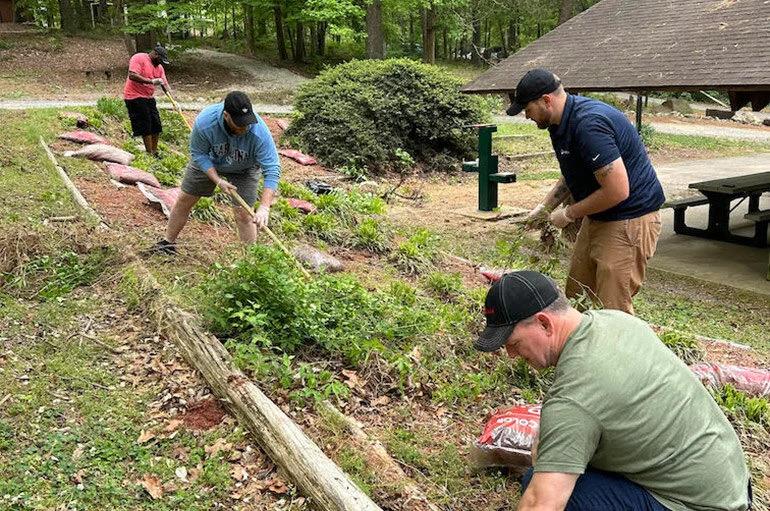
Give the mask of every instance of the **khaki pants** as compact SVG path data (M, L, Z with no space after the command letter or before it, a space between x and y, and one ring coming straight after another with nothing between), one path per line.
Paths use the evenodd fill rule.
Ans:
M566 295L572 298L586 292L593 301L604 308L621 310L630 314L634 313L632 298L639 290L644 279L648 260L653 256L661 229L660 213L656 211L638 218L616 221L598 221L584 218L575 245L566 286Z

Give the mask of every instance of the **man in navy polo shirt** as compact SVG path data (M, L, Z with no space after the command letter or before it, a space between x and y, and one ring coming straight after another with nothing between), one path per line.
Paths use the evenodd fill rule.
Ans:
M571 193L574 203L550 212L550 221L559 229L578 219L583 220L575 245L566 286L566 296L573 297L585 292L605 308L621 310L633 315L632 298L638 291L644 279L647 263L654 253L661 228L659 209L665 200L662 188L639 134L622 112L598 100L566 94L557 76L545 69L533 69L525 74L518 84L508 114L516 115L522 111L542 129L548 129L562 175L543 203L559 203L553 200Z

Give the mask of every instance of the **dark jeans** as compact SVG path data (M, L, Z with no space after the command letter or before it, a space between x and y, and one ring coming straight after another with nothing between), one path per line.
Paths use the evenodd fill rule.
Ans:
M670 511L661 504L644 488L620 475L595 469L588 467L584 473L578 477L575 487L564 511ZM521 482L522 486L522 493L528 487L533 475L533 471L531 467L524 475Z

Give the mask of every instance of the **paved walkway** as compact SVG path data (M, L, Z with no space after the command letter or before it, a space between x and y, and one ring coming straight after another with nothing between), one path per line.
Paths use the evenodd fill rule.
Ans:
M728 126L722 126L706 124L699 124L653 121L651 124L654 129L661 133L676 134L694 135L718 138L725 138L765 142L770 142L770 128L764 129L758 129L742 128L738 125ZM521 114L517 116L495 115L492 120L497 124L512 123L517 124L532 123Z
M673 209L662 210L663 229L656 254L650 263L651 267L763 294L770 295L770 281L765 280L770 249L763 249L675 234L673 230ZM770 153L751 156L705 160L694 160L657 166L656 170L668 198L697 195L697 191L688 188L689 183L711 179L770 171ZM732 216L733 230L746 235L753 233L753 224L742 218L747 209L747 201L738 206ZM688 209L687 214L688 225L705 228L707 221L707 205ZM760 203L761 209L770 209L770 194L765 194Z
M0 100L0 110L4 109L11 110L19 110L41 108L61 108L91 106L92 107L96 106L96 100L17 100ZM254 110L258 113L264 114L281 115L289 115L294 109L288 105L266 104L253 104ZM187 102L178 102L181 109L188 110L200 110L209 105L209 103ZM170 102L164 101L158 98L158 108L172 109L173 107Z

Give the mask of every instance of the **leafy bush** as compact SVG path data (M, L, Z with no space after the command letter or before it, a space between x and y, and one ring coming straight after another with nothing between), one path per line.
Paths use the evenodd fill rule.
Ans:
M459 93L460 81L444 70L405 59L354 61L324 71L315 79L302 87L295 102L295 118L287 132L305 150L329 165L383 170L403 162L405 153L418 161L427 161L438 154L448 154L457 159L467 156L474 146L474 134L462 126L483 121L484 116L481 99Z

